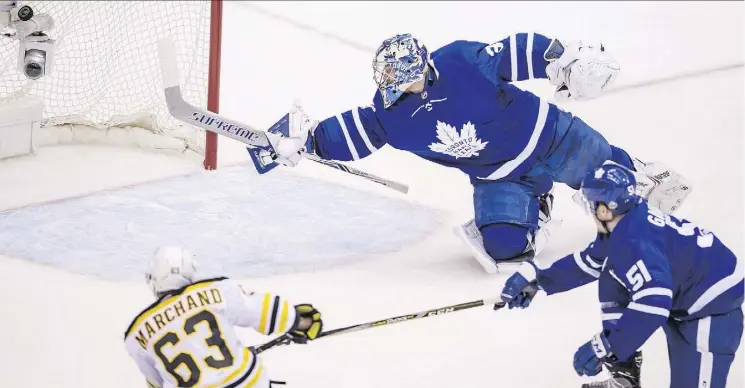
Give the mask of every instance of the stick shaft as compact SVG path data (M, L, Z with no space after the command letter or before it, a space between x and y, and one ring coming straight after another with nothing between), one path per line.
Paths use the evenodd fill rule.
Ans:
M350 333L369 329L375 327L385 326L398 323L442 315L464 310L493 304L495 309L500 309L506 305L498 298L490 298L457 304L423 311L416 313L407 314L375 321L368 322L335 329L323 332L318 335L317 339L320 338ZM260 353L281 344L287 344L290 340L288 335L283 335L253 349L256 354Z
M319 334L318 338L336 335L349 333L376 327L385 326L398 323L426 318L434 316L443 315L468 309L484 306L490 304L501 304L501 299L485 299L474 301L422 311L417 313L403 315L376 321L369 322L332 330Z
M358 170L338 162L322 159L316 155L303 153L305 158L313 161L342 171L349 174L354 175L385 186L405 194L408 192L409 187L406 185Z

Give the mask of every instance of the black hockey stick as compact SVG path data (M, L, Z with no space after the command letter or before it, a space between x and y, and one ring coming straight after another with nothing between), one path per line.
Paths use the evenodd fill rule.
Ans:
M257 148L264 149L273 149L278 135L272 134L253 128L248 125L192 105L183 99L179 82L179 74L176 59L176 53L173 41L167 38L159 40L158 49L166 103L170 115L178 120L235 140L246 145L251 155L251 151ZM408 193L408 186L364 172L334 161L324 160L314 155L308 154L302 154L305 158L316 162L388 187L403 193ZM264 163L260 162L262 168L267 167L272 161Z
M317 339L337 335L345 334L382 326L388 325L435 316L447 314L458 311L489 305L493 305L494 310L498 310L505 307L505 303L501 301L501 298L492 298L473 301L459 304L422 311L417 313L413 313L365 323L354 325L323 332L318 335ZM279 345L288 345L294 342L292 335L286 334L274 339L264 344L252 348L252 351L257 354Z

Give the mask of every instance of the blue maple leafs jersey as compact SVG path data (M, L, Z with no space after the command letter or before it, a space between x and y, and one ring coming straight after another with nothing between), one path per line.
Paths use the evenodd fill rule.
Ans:
M457 168L470 176L471 180L495 180L507 177L520 177L534 165L538 155L545 153L550 144L556 115L557 108L534 95L515 86L510 82L538 78L547 78L544 54L552 40L536 33L520 33L492 44L467 41L455 41L433 52L431 56L429 78L423 93L403 95L392 107L384 109L380 91L376 92L371 106L356 108L321 121L314 133L315 151L321 158L345 161L364 158L386 144L398 149L411 152L425 159L444 166Z
M610 330L609 341L612 351L621 359L628 359L667 319L690 320L729 312L742 306L744 290L742 261L713 234L687 221L663 213L643 202L624 217L609 236L600 235L587 249L562 258L547 269L540 271L538 282L548 294L569 290L599 278L598 288L605 329Z

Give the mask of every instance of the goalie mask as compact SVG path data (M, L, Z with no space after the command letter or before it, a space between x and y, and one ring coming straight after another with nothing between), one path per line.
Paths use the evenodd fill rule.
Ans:
M429 58L429 51L409 34L399 34L385 40L377 50L373 61L374 79L382 96L385 108L392 106L412 84L422 80L425 76L425 71Z

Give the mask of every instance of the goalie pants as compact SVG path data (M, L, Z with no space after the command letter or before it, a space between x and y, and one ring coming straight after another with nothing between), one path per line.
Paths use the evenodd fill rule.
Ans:
M629 156L624 150L610 145L603 136L579 118L558 108L551 145L545 155L539 156L537 164L524 176L517 179L506 179L495 181L474 181L474 208L476 224L482 232L485 249L495 261L510 259L522 253L527 245L529 233L533 233L538 227L539 197L550 190L554 182L564 183L575 189L579 188L582 180L587 173L600 166L608 159L633 169L633 164Z

